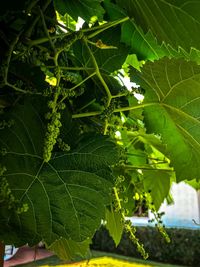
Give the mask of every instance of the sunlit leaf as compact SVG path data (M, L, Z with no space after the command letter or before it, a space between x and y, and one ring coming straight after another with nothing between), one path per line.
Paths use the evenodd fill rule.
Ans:
M54 251L60 259L67 260L77 259L75 258L78 257L85 257L89 249L89 246L91 242L90 238L81 242L76 242L72 240L69 240L62 238L58 240L57 240L51 244L48 248L50 250Z
M55 7L59 12L60 14L64 15L67 13L77 21L78 17L80 17L89 22L92 16L97 16L99 20L102 20L104 12L104 10L101 6L101 0L75 0L77 1L69 0L64 0L66 1L61 0L57 0L55 1L54 2Z
M160 134L164 144L166 143L167 153L176 172L178 181L195 178L199 179L200 163L200 123L199 119L200 115L199 109L200 101L200 67L194 63L181 60L175 60L163 59L153 63L146 63L141 72L135 72L136 81L145 89L145 107L144 112L146 125L149 132L152 133Z
M163 202L166 197L168 196L170 188L170 179L171 175L170 172L163 171L159 170L155 170L153 171L143 171L144 177L144 178L143 182L145 191L150 193L151 197L152 197L153 203L156 209L157 211Z
M160 45L161 45L163 41L167 44L170 44L173 48L178 49L178 47L182 47L184 49L189 52L191 47L196 47L194 48L200 49L200 20L199 16L200 8L200 1L184 0L168 0L170 1L162 0L128 0L124 6L124 0L118 0L116 1L119 6L124 8L129 16L134 19L137 25L142 28L146 34L150 29L153 34L157 39Z
M113 239L115 243L116 247L118 245L121 239L123 231L123 226L122 217L121 213L113 210L113 207L111 210L107 209L106 210L106 217L105 215L106 223L106 227L108 230L110 235Z

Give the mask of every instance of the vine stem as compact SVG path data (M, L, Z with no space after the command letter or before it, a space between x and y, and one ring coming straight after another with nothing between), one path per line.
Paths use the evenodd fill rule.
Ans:
M94 37L104 31L108 29L124 22L129 20L129 17L125 17L123 18L109 23L103 24L106 26L102 27L104 26L100 27L99 25L99 27L95 32L90 34L90 35L87 36L88 39L90 39ZM93 29L94 31L94 28L90 28Z
M135 110L143 108L150 106L157 105L158 103L154 102L156 103L153 103L141 104L137 106L134 106L130 107L132 106L125 107L114 109L114 111L112 112L116 113L120 112L127 111ZM92 111L94 112L90 112L74 114L73 113L72 118L76 119L77 118L82 118L87 117L100 115L103 112L101 111Z
M114 194L118 207L119 210L122 210L121 201L119 197L119 195L117 191L117 188L115 187L113 187L113 190ZM124 219L124 215L122 214L123 219Z
M98 77L104 88L106 92L108 98L107 100L106 109L109 106L111 101L112 97L111 93L108 87L101 74L96 60L89 46L88 45L86 37L84 37L83 40L86 47L89 53L95 69L97 77Z
M77 84L73 87L68 90L74 90L80 86L84 83L89 79L95 75L96 75L96 72L94 72L88 76L83 80L79 83ZM64 96L60 101L61 102L63 102L67 97L68 96Z
M124 169L129 170L138 170L136 169L145 170L158 171L173 172L175 171L171 169L155 169L147 167L137 166L127 165L123 164L125 165L121 165Z
M3 64L1 65L3 65L5 69L4 70L4 78L3 76L4 80L3 83L6 84L8 79L8 73L10 62L14 48L17 43L19 39L20 34L18 35L17 35L11 43L9 49L7 53L7 56L5 62L3 62Z
M39 10L39 11L41 18L44 30L47 37L52 48L55 54L56 49L55 48L54 43L53 43L48 31L45 20L44 15L40 7Z
M71 32L75 32L74 31L65 25L62 24L57 21L57 19L53 19L45 15L46 16L44 16L46 20L52 22L65 30L65 31L73 33Z
M27 91L15 86L16 85L11 84L8 82L6 82L5 85L10 87L16 91L22 93L27 94L38 95L42 95L42 93L36 92L36 93L29 91Z
M88 71L94 70L94 68L80 67L64 67L60 66L60 69L66 70L79 71L79 70ZM56 68L55 67L55 66L45 66L50 69Z
M49 38L47 37L43 37L38 39L32 40L28 40L24 42L30 46L30 47L33 46L48 42L49 42ZM51 36L51 38L52 40L57 39L58 39L71 35L71 33L62 33L64 34L54 35L56 36Z
M27 15L29 13L30 13L33 8L39 1L40 0L33 0L35 1L31 1L26 10Z
M40 14L38 14L35 18L30 26L26 31L24 35L28 38L30 37L33 30L35 26L40 18ZM42 12L44 12L47 8L51 2L53 0L47 0L42 7Z
M118 20L94 27L93 27L86 29L84 29L80 30L84 33L85 33L96 30L96 31L87 36L88 40L89 39L110 28L117 25L129 20L129 17L125 17L123 18ZM43 38L41 38L34 40L27 41L30 46L32 46L47 42L49 41L49 38L47 37ZM51 39L58 39L67 36L68 36L72 33L71 31L66 33L57 35L56 36L52 36Z

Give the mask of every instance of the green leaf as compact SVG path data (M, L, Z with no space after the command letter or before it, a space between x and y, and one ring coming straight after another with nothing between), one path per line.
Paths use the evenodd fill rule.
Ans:
M159 210L160 207L166 197L168 196L170 188L171 182L170 184L170 179L171 175L170 172L163 171L159 170L153 170L151 171L143 171L144 178L143 181L145 191L147 192L149 191L156 209L157 210Z
M0 224L15 230L22 243L36 244L40 240L44 240L49 246L61 237L79 242L92 237L105 215L105 206L110 203L109 193L113 185L113 178L112 173L108 165L108 154L116 153L115 144L110 145L106 137L97 140L95 145L95 136L90 148L87 141L80 146L79 149L70 153L57 153L48 163L44 163L42 156L43 152L44 126L39 113L39 107L35 108L31 103L26 101L23 105L16 106L14 110L8 111L4 117L14 119L14 124L11 128L6 128L0 131L0 144L1 148L6 153L1 158L1 164L6 166L7 170L4 175L6 178L16 199L20 201L20 204L27 203L29 208L27 212L17 214L8 210L2 214L0 210ZM12 237L8 231L6 242L13 243L17 240ZM0 233L4 231L4 227L1 227Z
M113 21L118 19L126 17L126 14L122 8L121 8L117 5L111 2L111 0L104 0L103 2L103 6L106 12L105 16L109 18L109 21Z
M191 0L167 0L151 0L153 1L145 0L127 0L125 6L123 0L116 0L117 4L124 9L129 16L134 19L137 25L142 28L145 33L149 33L149 29L157 39L160 45L163 41L167 44L170 44L174 49L178 49L179 46L188 52L189 52L191 47L196 47L194 48L200 49L200 19L199 15L200 11L200 2Z
M85 257L89 249L89 246L91 242L91 239L88 239L81 242L76 242L72 240L69 240L62 238L58 240L57 240L52 244L48 247L48 249L54 251L59 258L65 260L70 260L75 259L79 256L80 257Z
M130 20L122 24L122 28L121 41L127 45L131 47L131 53L135 53L140 60L149 60L153 61L157 59L161 58L165 56L169 56L170 52L164 44L160 45L159 46L156 39L153 35L151 31L149 31L145 34L142 29L138 26L136 24L133 20Z
M113 141L112 141L106 136L101 136L97 135L95 136L93 132L92 137L90 134L89 136L87 135L81 140L78 149L75 150L79 153L85 152L83 153L91 153L102 159L102 161L106 162L106 164L111 165L115 163L119 159L120 155L120 150ZM113 153L112 155L110 152L111 150Z
M77 1L69 0L54 0L55 9L62 15L64 15L67 13L77 21L78 17L80 17L89 22L91 17L93 16L97 16L100 21L103 19L104 10L101 5L101 1L103 0L75 0Z
M90 40L94 43L95 43L99 40L101 40L105 45L110 46L117 47L115 48L103 49L99 48L94 45L90 46L92 52L97 62L98 66L100 70L110 74L112 72L121 68L129 52L129 48L126 47L120 40L120 36L121 32L120 27L115 27L104 31L103 33L98 35L98 36ZM80 42L76 42L76 43L73 47L74 53L76 58L82 66L89 67L95 67L86 47Z
M170 159L173 166L176 172L177 180L180 181L187 179L199 179L200 163L200 113L199 109L200 101L200 67L194 63L181 60L175 60L164 59L151 63L146 63L141 72L135 72L135 76L136 82L140 84L145 90L144 114L147 130L151 133L161 134L162 141L167 147L167 155Z
M198 181L195 179L189 181L185 180L187 181L183 181L188 184L196 190L200 190L200 181Z
M140 69L142 66L144 62L143 61L139 61L137 58L137 55L135 54L131 54L129 55L128 55L124 64L127 64L140 71Z
M122 216L120 212L116 212L112 209L114 208L112 206L111 209L112 210L106 209L106 218L105 216L106 222L106 227L108 230L110 235L113 239L115 243L115 244L117 247L120 241L122 236L123 230Z

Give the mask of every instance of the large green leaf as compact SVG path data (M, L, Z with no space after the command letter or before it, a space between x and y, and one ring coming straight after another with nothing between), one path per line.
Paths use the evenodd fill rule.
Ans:
M70 260L75 259L78 257L85 257L89 249L89 244L90 246L91 240L89 239L87 239L82 242L76 242L72 240L69 240L61 238L62 239L57 240L47 248L53 251L55 251L59 258L65 260Z
M64 15L67 13L76 20L80 17L89 22L91 17L93 16L97 16L99 20L102 20L104 12L104 10L101 6L101 1L103 0L75 0L77 1L69 0L55 0L54 3L56 9L60 14Z
M145 93L144 112L146 124L148 131L152 133L161 134L161 137L164 143L167 147L167 153L177 174L177 180L179 181L187 179L199 179L200 163L200 112L199 108L200 102L200 67L194 63L181 60L175 60L164 59L151 63L146 63L142 70L142 73L134 71L136 81L145 89Z
M200 181L198 181L195 179L188 181L183 181L188 184L196 190L200 190Z
M120 212L117 212L113 210L113 207L111 207L111 210L107 209L106 210L106 218L105 216L106 222L106 227L108 230L110 235L113 239L115 243L116 247L118 245L121 239L123 232L123 220L122 216Z
M61 237L79 242L91 237L99 226L105 213L105 205L110 204L110 199L109 195L112 185L113 177L110 169L108 166L108 157L107 153L116 153L115 144L111 142L110 145L106 138L94 138L91 148L87 141L80 146L77 151L73 151L69 153L57 153L48 163L44 163L42 156L43 150L44 126L39 113L39 108L33 107L30 102L26 102L22 105L16 106L14 110L9 111L5 114L4 119L11 118L14 120L14 125L9 128L5 128L0 131L0 145L5 155L1 157L2 165L5 165L7 169L5 176L16 199L20 201L20 204L27 203L29 208L27 212L19 214L13 213L9 210L0 210L0 225L1 223L0 235L2 236L5 229L11 231L7 233L6 242L12 243L18 240L12 236L12 229L16 232L22 243L28 243L32 245L36 243L40 240L44 240L48 246ZM113 158L109 162L115 163Z
M148 31L145 35L142 29L136 25L136 23L132 20L130 20L122 24L122 28L121 41L131 47L131 52L136 54L139 59L145 60L149 60L153 61L153 60L161 58L165 56L169 56L170 52L164 44L160 45L159 46L156 39L153 35L151 31Z
M163 41L167 44L170 44L173 48L178 49L179 45L184 49L189 52L191 47L196 47L194 48L200 49L200 19L199 15L200 11L200 2L191 0L150 0L127 0L125 5L123 0L116 0L117 4L125 10L129 16L135 20L137 25L141 27L146 34L150 29L153 34L157 39L160 45Z
M161 46L157 44L157 41L150 31L146 34L143 31L134 21L135 20L131 19L121 24L121 41L130 47L131 47L131 51L132 53L136 53L138 58L143 60L147 59L149 60L153 60L158 59L164 56L169 55L169 52L164 45ZM124 9L119 6L115 4L110 2L110 0L106 0L105 2L104 0L104 7L106 11L106 14L109 18L109 20L115 20L126 17L126 13Z
M170 179L171 175L170 172L167 172L159 170L155 170L153 171L143 171L144 178L143 181L145 191L147 192L149 191L153 201L153 203L157 211L160 207L160 206L169 193L171 182L170 184Z

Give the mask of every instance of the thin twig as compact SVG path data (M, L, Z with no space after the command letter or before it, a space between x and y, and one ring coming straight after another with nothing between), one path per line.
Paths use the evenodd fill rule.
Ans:
M42 95L42 93L36 92L35 93L27 90L24 90L14 85L9 83L10 82L6 82L5 85L10 87L16 91L22 93L27 94L38 95Z
M194 220L196 219L192 219L192 221L193 221L195 225L200 226L200 224L199 224Z
M40 18L40 14L38 14L35 18L32 23L28 29L25 33L24 35L28 38L30 37L35 26ZM41 12L44 12L52 1L53 0L47 0L45 4L43 6L41 10L43 11Z
M84 83L89 79L93 77L95 74L96 76L96 72L95 72L91 74L79 83L77 84L73 87L69 89L68 90L72 91L79 87L80 86ZM68 96L64 96L61 100L60 102L63 102L67 97Z
M121 19L108 23L105 24L104 27L97 29L98 30L94 32L87 36L88 39L90 39L94 37L104 31L112 27L117 26L117 25L127 21L129 20L129 17L126 17Z
M3 65L2 63L4 69L3 82L3 84L6 84L7 83L8 75L9 67L13 51L14 51L15 46L17 43L19 39L20 34L18 34L13 40L10 45L6 55L5 61L3 61Z
M103 86L106 92L108 98L107 100L106 109L110 104L112 97L111 93L108 87L101 74L96 60L89 46L88 47L87 39L85 38L83 38L84 43L89 53L95 69L96 70L96 74Z
M45 20L44 15L40 7L39 6L39 11L41 18L44 30L47 37L52 48L54 52L54 54L56 50L53 42L52 41L51 37L47 28Z

